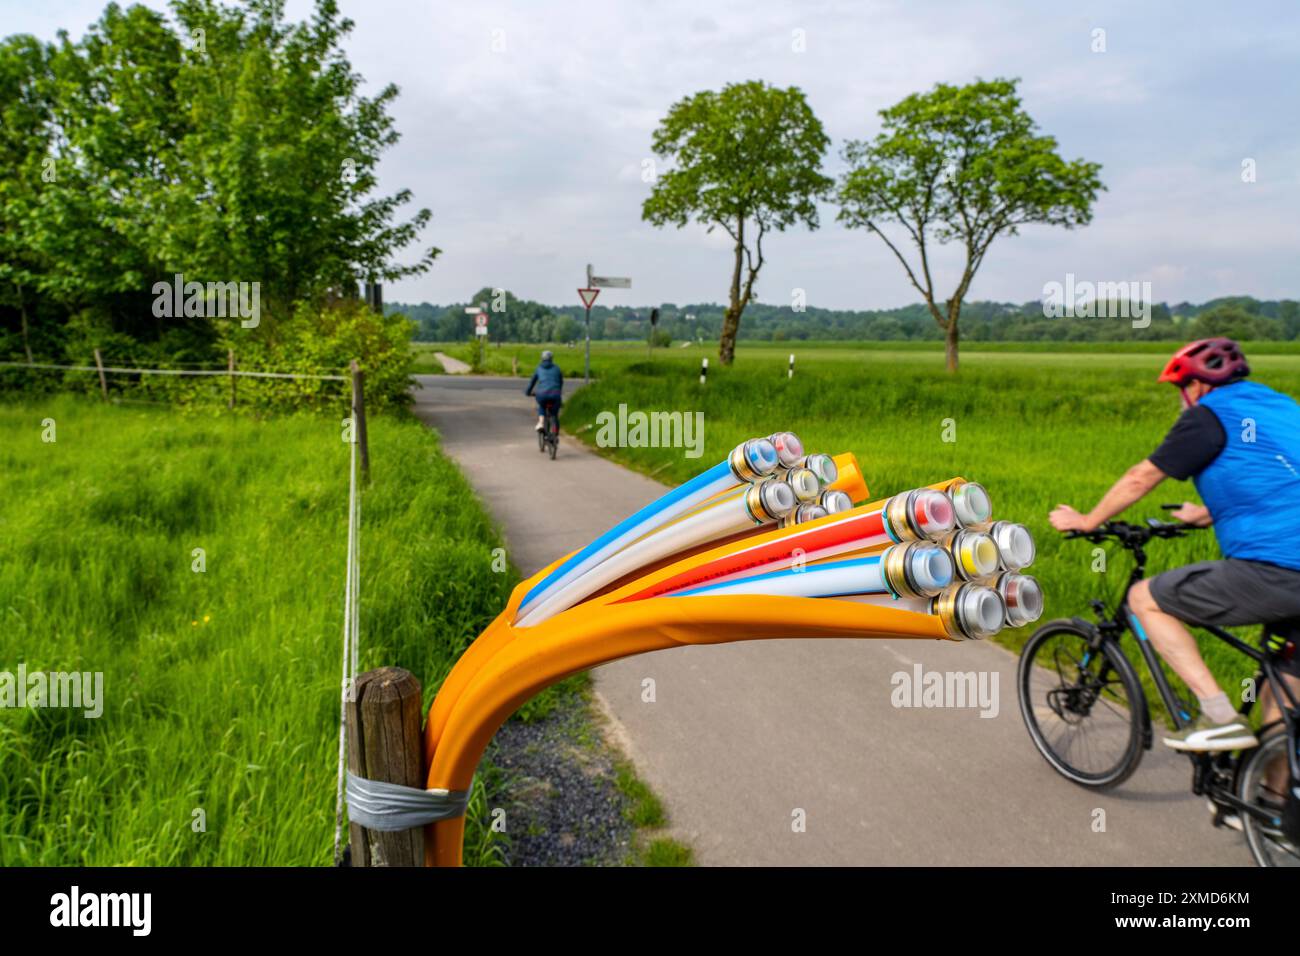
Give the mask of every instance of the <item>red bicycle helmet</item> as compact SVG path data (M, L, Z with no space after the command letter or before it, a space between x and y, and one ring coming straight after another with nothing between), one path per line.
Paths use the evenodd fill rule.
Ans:
M1179 349L1171 358L1157 381L1174 383L1180 389L1194 379L1213 386L1222 385L1249 375L1250 369L1236 342L1222 336L1192 342Z

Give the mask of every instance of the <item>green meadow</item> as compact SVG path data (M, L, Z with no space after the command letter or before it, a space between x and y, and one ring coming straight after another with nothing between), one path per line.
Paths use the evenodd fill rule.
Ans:
M0 709L0 865L327 865L332 861L349 455L338 416L297 414L264 419L163 408L132 408L65 396L0 405L0 671L103 673L102 716L88 719L80 709ZM436 435L407 416L384 415L369 423L374 481L362 496L360 669L396 663L421 678L427 702L457 656L504 604L514 572L494 573L492 552L500 538L457 469L440 453ZM470 806L465 862L497 863L503 850L483 821L486 800L480 791Z

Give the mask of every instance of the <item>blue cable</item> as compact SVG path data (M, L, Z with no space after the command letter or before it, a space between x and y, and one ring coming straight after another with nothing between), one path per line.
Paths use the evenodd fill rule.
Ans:
M556 587L563 586L630 539L653 530L657 525L650 521L675 505L682 511L693 503L692 497L702 500L737 481L728 461L724 460L684 483L638 511L601 535L556 568L526 594L520 605L520 613L531 603Z

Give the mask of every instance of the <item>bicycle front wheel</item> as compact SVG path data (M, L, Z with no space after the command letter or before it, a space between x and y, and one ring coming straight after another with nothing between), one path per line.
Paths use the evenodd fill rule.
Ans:
M1115 786L1129 777L1141 761L1147 702L1133 667L1114 641L1104 641L1094 651L1090 632L1075 621L1062 619L1047 623L1035 632L1020 654L1018 677L1021 714L1034 744L1049 764L1066 778L1082 786L1101 790Z
M1300 847L1282 832L1282 816L1285 805L1288 774L1286 751L1288 738L1284 727L1279 726L1273 733L1261 734L1261 743L1245 760L1238 777L1238 797L1244 802L1262 811L1267 818L1258 818L1249 812L1240 814L1249 848L1260 867L1300 867Z

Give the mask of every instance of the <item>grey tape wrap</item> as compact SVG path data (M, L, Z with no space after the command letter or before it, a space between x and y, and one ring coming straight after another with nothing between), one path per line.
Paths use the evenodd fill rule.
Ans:
M348 771L346 778L346 795L349 820L365 828L380 831L398 831L410 829L441 820L461 816L465 813L470 791L427 790L359 777Z

